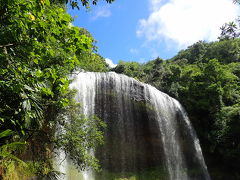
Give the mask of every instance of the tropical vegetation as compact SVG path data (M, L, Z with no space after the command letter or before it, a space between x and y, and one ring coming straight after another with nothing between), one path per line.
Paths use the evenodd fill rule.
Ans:
M24 179L29 177L36 176L42 179L48 179L56 177L59 173L54 170L52 160L56 154L53 149L59 148L63 149L72 158L74 163L81 168L88 166L98 167L96 159L86 154L87 150L102 142L102 134L100 130L104 124L98 119L94 117L87 118L83 116L79 117L75 114L79 112L79 105L74 100L74 91L69 89L70 79L70 74L82 69L94 71L107 71L108 67L104 59L96 51L96 42L88 31L82 28L74 27L71 23L73 19L70 16L66 11L66 1L44 0L0 0L0 93L0 179ZM76 1L70 1L73 8L82 5L88 8L91 3L96 4L96 0L92 1L79 1L79 5ZM67 132L63 136L55 136L57 127ZM90 129L81 128L85 126ZM91 123L91 126L85 125Z

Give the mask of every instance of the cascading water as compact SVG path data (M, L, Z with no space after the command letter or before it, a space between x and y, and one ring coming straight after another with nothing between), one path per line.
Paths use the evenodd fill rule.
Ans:
M185 112L179 102L149 85L140 82L126 76L111 72L109 73L80 73L76 76L76 80L71 84L71 88L79 90L76 98L82 105L84 115L91 115L95 114L107 123L107 127L105 130L105 144L97 149L93 154L100 160L100 164L103 170L102 173L94 173L90 171L84 172L84 180L103 180L134 177L137 180L155 180L159 179L164 180L210 180L198 140Z
M91 117L89 116L94 115L95 109L95 96L96 92L95 90L96 82L96 78L93 76L89 76L85 73L80 73L83 75L77 77L77 82L71 84L71 88L74 88L78 90L78 93L76 97L76 100L81 103L82 109L82 113L87 117ZM89 169L82 172L82 176L81 180L94 180L94 174L92 170L90 169ZM88 152L93 155L94 152ZM83 86L81 85L84 84Z

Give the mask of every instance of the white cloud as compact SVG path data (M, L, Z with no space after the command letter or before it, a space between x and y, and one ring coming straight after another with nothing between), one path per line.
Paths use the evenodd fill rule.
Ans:
M162 5L163 1L164 0L150 0L150 9L153 11L159 10L157 9Z
M130 54L131 53L136 55L139 54L139 50L134 48L131 48L130 50Z
M95 9L91 18L93 20L95 20L101 17L109 17L111 16L111 12L109 7L108 5L106 6L98 6L96 9L96 11Z
M117 64L114 64L112 60L108 58L105 58L106 63L108 64L110 68L113 68L117 66Z
M141 19L139 22L139 26L137 30L137 36L146 38L146 42L159 41L171 42L178 46L178 48L184 48L193 43L197 41L202 40L212 41L216 40L220 33L219 29L224 23L235 20L239 14L240 9L237 5L233 4L232 0L170 0L165 3L163 1L165 0L150 0L150 11L151 13L147 19Z

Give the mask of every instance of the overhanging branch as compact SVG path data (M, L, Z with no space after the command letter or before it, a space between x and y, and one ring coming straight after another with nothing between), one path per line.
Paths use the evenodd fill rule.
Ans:
M9 46L13 46L15 44L8 44L6 45L0 45L0 48L8 47Z

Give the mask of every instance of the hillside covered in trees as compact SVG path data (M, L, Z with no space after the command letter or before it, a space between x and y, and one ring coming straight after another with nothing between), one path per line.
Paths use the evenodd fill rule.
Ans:
M191 121L198 134L208 168L212 179L222 180L229 179L236 180L240 178L239 170L240 168L239 162L240 152L240 39L236 38L231 38L209 43L200 41L190 46L185 50L181 51L171 59L167 60L163 60L159 58L148 62L144 64L140 64L136 62L128 62L120 61L117 67L111 69L118 73L122 73L152 85L164 92L179 100L183 105L188 113Z

